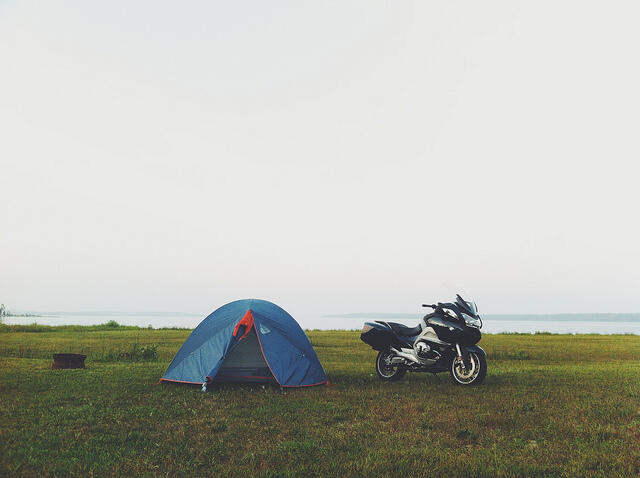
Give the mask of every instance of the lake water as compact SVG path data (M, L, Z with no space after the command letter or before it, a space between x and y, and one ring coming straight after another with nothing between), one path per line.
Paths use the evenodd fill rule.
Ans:
M483 333L517 332L524 333L547 332L555 333L640 334L640 314L563 314L559 315L488 315L483 317ZM129 315L125 314L93 315L78 315L77 314L35 317L5 317L4 322L8 324L27 324L36 323L46 325L95 325L114 320L122 325L151 326L155 328L168 327L195 328L206 315ZM364 321L383 320L403 323L410 326L417 325L419 318L410 314L348 314L344 316L335 316L305 315L296 315L297 320L304 329L339 330L347 330L360 329Z

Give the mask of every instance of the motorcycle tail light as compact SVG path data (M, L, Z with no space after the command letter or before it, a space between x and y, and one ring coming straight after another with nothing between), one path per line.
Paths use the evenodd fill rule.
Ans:
M362 333L365 333L374 328L372 326L365 324L362 329Z

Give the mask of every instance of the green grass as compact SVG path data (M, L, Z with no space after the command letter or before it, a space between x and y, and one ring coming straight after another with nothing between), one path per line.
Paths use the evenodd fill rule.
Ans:
M376 377L373 365L375 353L359 340L358 332L308 332L333 385L281 391L273 386L230 385L214 386L205 395L196 387L165 384L154 386L190 330L159 330L115 327L22 329L4 325L0 330L0 476L101 476L108 475L203 476L438 476L638 476L640 472L640 336L555 335L486 335L481 343L488 354L489 372L484 386L466 389L451 384L447 375L409 374L399 383L383 383ZM53 352L80 352L87 355L86 370L50 370ZM107 352L131 349L136 343L138 347L157 344L158 361L122 361Z

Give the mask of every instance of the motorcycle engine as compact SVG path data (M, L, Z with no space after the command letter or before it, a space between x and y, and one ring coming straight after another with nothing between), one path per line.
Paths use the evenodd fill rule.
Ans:
M423 339L419 339L414 345L414 349L416 354L420 360L437 360L441 356L439 352L430 345L427 341Z
M428 358L430 356L431 348L429 344L425 341L423 340L419 340L414 344L414 348L416 353L419 358L424 359Z

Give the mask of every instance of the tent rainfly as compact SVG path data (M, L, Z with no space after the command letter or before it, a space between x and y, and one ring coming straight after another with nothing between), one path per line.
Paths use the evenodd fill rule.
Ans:
M283 387L300 387L327 384L327 376L309 340L297 322L285 310L267 300L247 299L228 303L207 316L189 336L176 355L160 381L202 384L205 390L207 382L274 382Z

